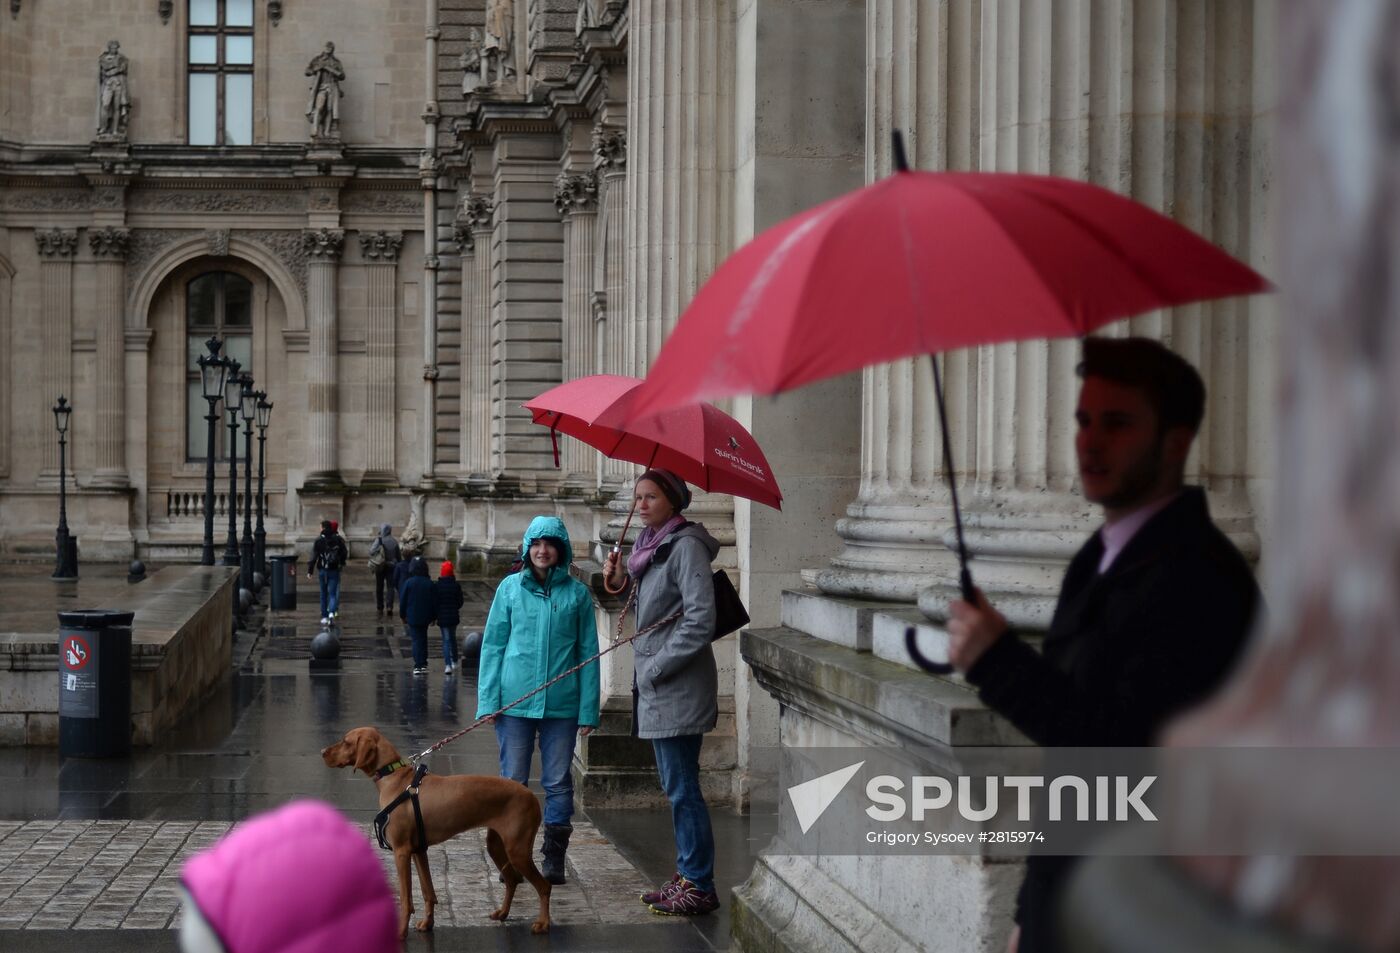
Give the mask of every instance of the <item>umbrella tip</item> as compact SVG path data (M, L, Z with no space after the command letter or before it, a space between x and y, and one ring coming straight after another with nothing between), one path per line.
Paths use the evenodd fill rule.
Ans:
M902 131L897 128L892 130L893 165L894 171L909 171Z

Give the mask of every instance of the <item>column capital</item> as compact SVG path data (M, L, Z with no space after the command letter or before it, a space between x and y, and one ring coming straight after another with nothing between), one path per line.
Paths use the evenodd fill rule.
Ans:
M562 173L555 179L555 205L561 216L567 217L577 212L590 212L596 210L598 191L596 174L592 172L584 173Z
M474 239L471 227L459 220L458 224L454 225L452 243L455 247L459 255L465 255L474 252Z
M402 232L389 232L381 230L373 233L360 233L359 238L362 255L367 259L374 262L391 264L397 261L403 240Z
M335 229L321 228L304 230L302 234L302 245L312 261L338 261L342 252L344 239L344 231Z
M35 230L34 235L40 256L47 259L58 258L72 258L76 253L78 239L77 230L49 229L47 230Z
M592 140L595 168L605 173L619 173L625 171L627 159L627 136L625 130L611 129L601 125L593 127Z
M466 222L473 231L488 230L492 227L495 204L490 198L473 193L469 193L463 198L460 219Z
M88 231L88 238L91 250L97 258L108 258L116 260L123 260L127 257L130 235L129 229L109 227L98 229L92 229Z

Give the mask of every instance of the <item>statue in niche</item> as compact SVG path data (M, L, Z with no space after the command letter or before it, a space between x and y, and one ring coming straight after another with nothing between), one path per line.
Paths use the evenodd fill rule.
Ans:
M473 27L468 30L467 45L459 59L459 65L464 70L462 89L464 95L470 94L484 84L482 72L482 41L480 33Z
M603 25L602 8L604 0L579 0L579 5L575 29L576 36L580 35L584 30Z
M339 99L343 94L339 84L346 78L343 66L334 54L335 44L327 41L324 51L312 60L305 71L305 75L312 77L310 96L306 115L311 125L311 135L312 139L333 140L339 138Z
M514 81L516 73L513 49L514 0L490 0L486 13L485 33L481 51L481 75L482 85L499 86L508 81Z
M99 90L96 131L100 139L125 140L131 104L128 86L128 58L120 52L119 41L113 40L107 44L105 52L99 56Z

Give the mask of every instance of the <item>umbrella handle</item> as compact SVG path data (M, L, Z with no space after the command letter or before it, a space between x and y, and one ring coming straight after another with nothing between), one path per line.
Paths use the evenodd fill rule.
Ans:
M618 540L614 545L612 551L615 555L620 553L622 543L625 538L636 508L636 502L634 497L633 505L629 512ZM619 594L626 589L626 584L616 590L612 589L607 575L605 573L603 584L606 591L611 594Z
M935 662L927 658L918 647L916 630L914 626L907 626L905 635L906 648L912 660L922 669L933 674L944 675L950 674L955 670L951 664ZM963 600L975 604L975 590L969 570L965 566L960 573L960 587Z

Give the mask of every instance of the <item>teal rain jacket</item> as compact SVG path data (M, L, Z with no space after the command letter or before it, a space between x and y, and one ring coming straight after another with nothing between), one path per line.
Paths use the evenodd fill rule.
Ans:
M519 572L507 576L497 588L483 635L479 669L477 718L487 715L599 652L592 592L568 573L573 554L564 522L556 517L533 518L522 541L522 556L526 564ZM507 714L518 717L575 719L580 726L598 726L601 673L596 659L578 672L512 708ZM542 537L555 537L563 543L562 557L543 584L537 580L527 560L530 543Z

